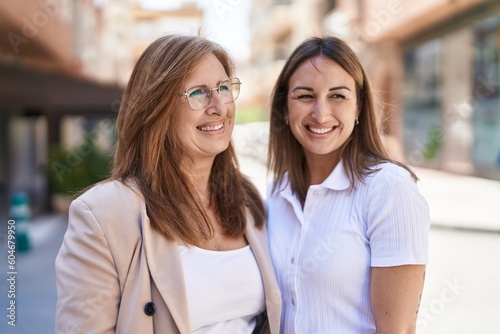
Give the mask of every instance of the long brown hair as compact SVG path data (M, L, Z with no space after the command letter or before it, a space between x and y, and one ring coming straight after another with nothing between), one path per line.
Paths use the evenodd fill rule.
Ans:
M213 234L213 229L194 189L185 172L179 166L179 161L188 154L179 139L181 134L176 130L182 116L178 111L179 97L187 79L200 62L203 57L210 53L214 54L221 63L227 75L231 78L233 67L232 62L226 51L218 44L201 37L174 34L162 37L153 42L143 53L136 64L124 93L117 120L117 139L112 178L128 182L132 181L138 188L144 198L152 227L170 240L182 241L188 244L197 244L201 241L209 239ZM216 156L209 177L210 202L214 208L226 236L234 237L243 235L246 222L246 208L249 207L258 228L263 225L265 214L261 199L256 189L239 171L235 151L230 143L228 148Z
M298 67L304 62L318 56L334 61L353 77L356 85L357 100L359 111L359 124L355 126L352 134L342 148L341 156L345 165L352 189L356 180L363 181L363 177L378 170L374 167L383 162L392 162L408 170L416 181L416 175L405 165L389 158L381 139L379 121L374 105L371 87L367 76L358 58L345 42L336 37L330 36L328 37L312 37L306 40L296 48L286 62L278 78L273 91L271 103L270 136L267 165L269 170L276 179L273 190L274 191L282 184L286 171L290 181L292 191L304 202L308 186L304 173L305 163L305 155L302 147L293 135L285 120L288 112L287 107L287 100L290 78Z

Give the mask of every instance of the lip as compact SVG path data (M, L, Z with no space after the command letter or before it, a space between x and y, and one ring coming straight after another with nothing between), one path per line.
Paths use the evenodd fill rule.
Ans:
M208 134L215 134L224 132L225 128L224 121L220 120L222 121L211 122L205 123L200 125L196 127L200 132Z
M315 125L307 124L303 127L305 127L307 131L311 136L318 137L325 137L333 133L338 127L339 126L332 126L334 125L328 126L321 126Z

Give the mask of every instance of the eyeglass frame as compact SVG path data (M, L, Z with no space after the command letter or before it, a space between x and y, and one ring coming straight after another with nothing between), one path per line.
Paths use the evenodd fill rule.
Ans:
M180 94L180 95L185 97L191 109L196 110L200 110L206 108L210 103L211 99L213 95L212 93L215 89L220 95L220 89L222 84L227 81L232 85L236 85L236 84L241 86L242 83L238 77L232 77L227 79L220 81L217 87L211 88L207 85L206 84L196 85L190 86L186 88L185 92L181 93ZM208 101L206 105L200 108L194 108L191 104L190 98L189 97L187 93L190 89L197 87L204 87L202 86L208 87L209 91L208 97ZM227 104L234 102L239 97L240 93L240 89L238 89L238 96L231 101L225 102L222 103ZM233 83L232 80L237 78L238 82L239 83Z

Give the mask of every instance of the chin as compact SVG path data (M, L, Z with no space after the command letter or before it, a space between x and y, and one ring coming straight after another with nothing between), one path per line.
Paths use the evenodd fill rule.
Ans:
M216 148L212 147L211 153L214 155L217 155L227 150L229 146L229 142L227 145L223 146L219 146Z

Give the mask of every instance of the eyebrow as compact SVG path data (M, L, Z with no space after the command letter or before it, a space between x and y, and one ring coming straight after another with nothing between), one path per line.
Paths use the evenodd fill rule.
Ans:
M305 86L297 86L291 91L293 92L297 90L301 90L312 91L310 92L314 91L313 88ZM329 91L333 91L337 90L344 89L351 91L351 89L346 86L335 86L337 87L333 87L329 88Z
M346 86L335 86L337 87L333 87L328 90L330 91L339 90L341 89L345 89L349 91L351 91L351 89Z

